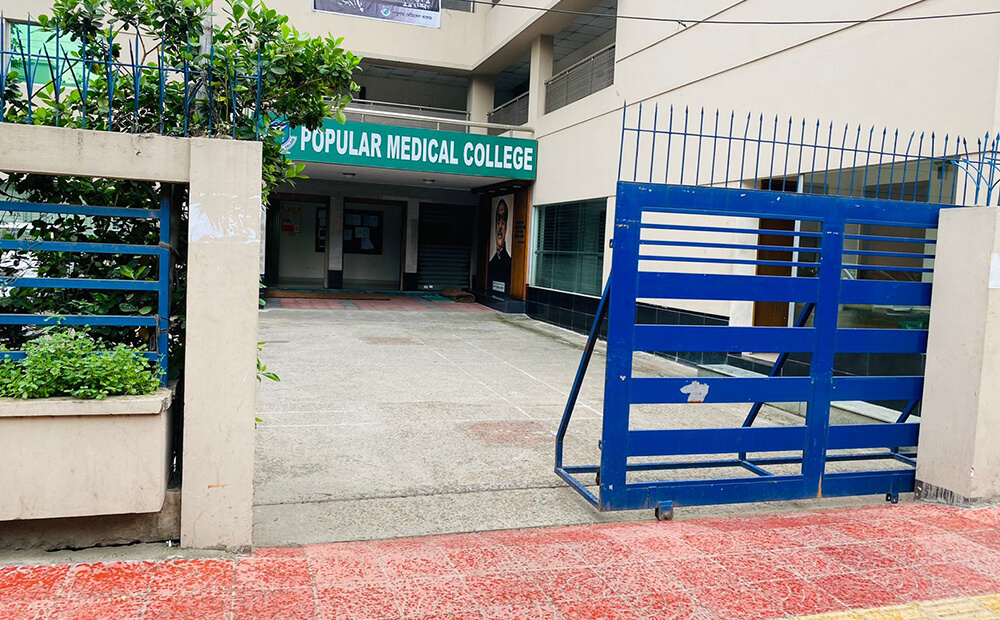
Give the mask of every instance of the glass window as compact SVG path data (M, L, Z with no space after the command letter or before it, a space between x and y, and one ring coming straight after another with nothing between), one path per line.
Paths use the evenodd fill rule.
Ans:
M72 40L69 35L62 34L56 39L55 31L36 24L18 23L10 22L9 27L9 51L14 52L11 64L11 68L17 71L22 81L26 81L30 68L33 86L40 87L52 82L57 72L61 75L61 87L66 88L75 88L77 80L82 79L81 42Z
M537 206L537 231L533 282L535 286L595 296L601 295L605 234L606 200Z

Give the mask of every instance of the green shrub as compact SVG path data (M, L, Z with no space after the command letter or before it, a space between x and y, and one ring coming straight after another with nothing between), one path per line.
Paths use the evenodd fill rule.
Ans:
M67 396L85 399L102 399L108 396L151 394L160 386L160 369L148 360L136 349L123 344L110 348L96 341L82 330L60 329L50 331L24 345L26 357L20 360L0 360L0 396L27 399Z

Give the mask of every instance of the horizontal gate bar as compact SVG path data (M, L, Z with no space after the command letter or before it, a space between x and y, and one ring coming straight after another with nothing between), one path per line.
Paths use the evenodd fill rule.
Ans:
M720 454L751 452L795 451L804 449L806 438L806 426L789 426L787 427L761 427L693 429L649 430L629 431L627 439L627 457Z
M812 379L808 377L777 377L745 378L715 377L681 378L669 377L665 378L632 378L630 386L630 404L721 403L788 402L804 402L809 400L812 392Z
M915 470L911 468L906 469L879 471L829 473L824 475L821 494L825 497L838 497L858 495L873 495L893 492L902 493L912 492L914 488L915 476Z
M645 245L665 247L685 247L713 249L730 249L734 250L763 251L790 253L819 254L822 249L793 246L784 246L726 243L665 240L644 238L640 236L640 245ZM770 231L762 230L761 233L769 233ZM914 256L907 253L907 257Z
M869 235L845 234L844 238L849 240L870 241L881 241L897 243L913 243L925 245L932 245L936 244L936 240L932 239L904 237ZM844 252L847 253L856 253L854 252Z
M931 260L937 257L933 254L924 254L903 252L887 251L855 250L845 249L842 253L846 255L881 257L903 258L912 259L926 259Z
M39 203L10 201L0 201L0 211L76 215L142 218L152 219L160 217L160 209L145 209L114 207Z
M819 265L815 262L805 262L765 260L722 258L694 257L688 256L669 256L645 252L640 247L639 260L646 261L669 263L673 262L707 264L750 265L776 267L791 267L814 268ZM908 269L909 272L916 269Z
M642 221L641 226L642 230L675 230L693 232L716 232L730 234L758 234L762 233L772 236L797 237L818 239L822 239L822 232L790 231L768 229L712 226L704 226L673 224L667 224ZM810 251L807 247L802 251ZM642 243L647 243L643 238Z
M635 325L635 350L649 352L671 351L686 352L692 351L703 352L809 352L814 350L816 336L814 328L767 327L689 326L683 325Z
M572 473L565 468L560 467L555 469L555 473L569 485L579 493L592 505L596 507L599 503L598 497L583 484L573 477Z
M0 350L0 359L20 360L26 358L26 353L23 351L12 351ZM151 362L162 362L165 355L158 352L143 352L140 356Z
M153 245L142 245L99 243L87 243L29 240L6 240L0 240L0 249L18 251L42 251L65 252L92 253L138 255L158 255L163 256L169 254L169 249Z
M56 315L12 314L0 314L0 325L62 325L79 326L83 325L102 326L156 326L157 317L151 316L103 315L99 316L79 315L62 316Z
M898 424L869 424L847 425L830 425L827 450L857 449L864 448L895 448L899 446L916 446L919 434L919 423L902 423Z
M908 401L922 398L923 385L924 381L922 376L855 376L853 377L834 377L832 384L832 401L851 401L856 400L879 401L901 400Z
M906 306L929 306L931 297L931 284L922 282L875 280L844 280L841 284L840 304L872 304Z
M928 330L886 329L853 329L841 329L837 331L836 352L841 353L922 353L926 352L928 335Z
M822 219L806 200L791 200L804 195L791 194L783 195L778 193L705 187L654 185L634 183L619 183L619 192L624 190L638 203L643 211L691 212L709 215L719 215L739 217L779 218L818 221Z
M638 272L637 298L724 300L744 301L809 302L816 300L818 295L818 282L815 278L767 276L747 276L711 274L647 272Z
M0 278L0 287L31 288L60 288L106 290L129 290L158 291L159 282L155 281L148 281L71 278L23 278Z
M760 191L754 191L743 189L619 182L618 195L624 194L639 205L643 211L691 212L712 215L726 215L736 217L784 218L790 219L836 221L852 223L892 224L898 226L921 227L937 227L939 205L926 204L894 200L874 200L861 198ZM826 217L817 217L820 204Z
M602 489L601 507L622 510L653 508L661 501L672 501L675 506L687 506L801 499L817 496L815 490L808 487L804 478L800 476L772 476L766 477L661 482L657 483L627 484L624 491L605 494ZM613 498L613 507L608 501Z

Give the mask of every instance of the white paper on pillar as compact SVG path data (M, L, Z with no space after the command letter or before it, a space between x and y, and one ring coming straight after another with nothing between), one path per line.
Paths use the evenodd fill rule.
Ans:
M1000 289L1000 253L993 252L991 254L989 274L988 287L990 289Z

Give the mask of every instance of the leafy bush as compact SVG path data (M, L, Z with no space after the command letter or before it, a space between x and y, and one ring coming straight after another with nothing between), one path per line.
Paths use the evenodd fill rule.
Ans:
M79 330L54 330L26 343L24 349L27 356L21 360L0 360L0 396L27 399L67 396L85 399L102 399L108 396L151 394L160 386L160 371L136 349L123 344L110 348Z

